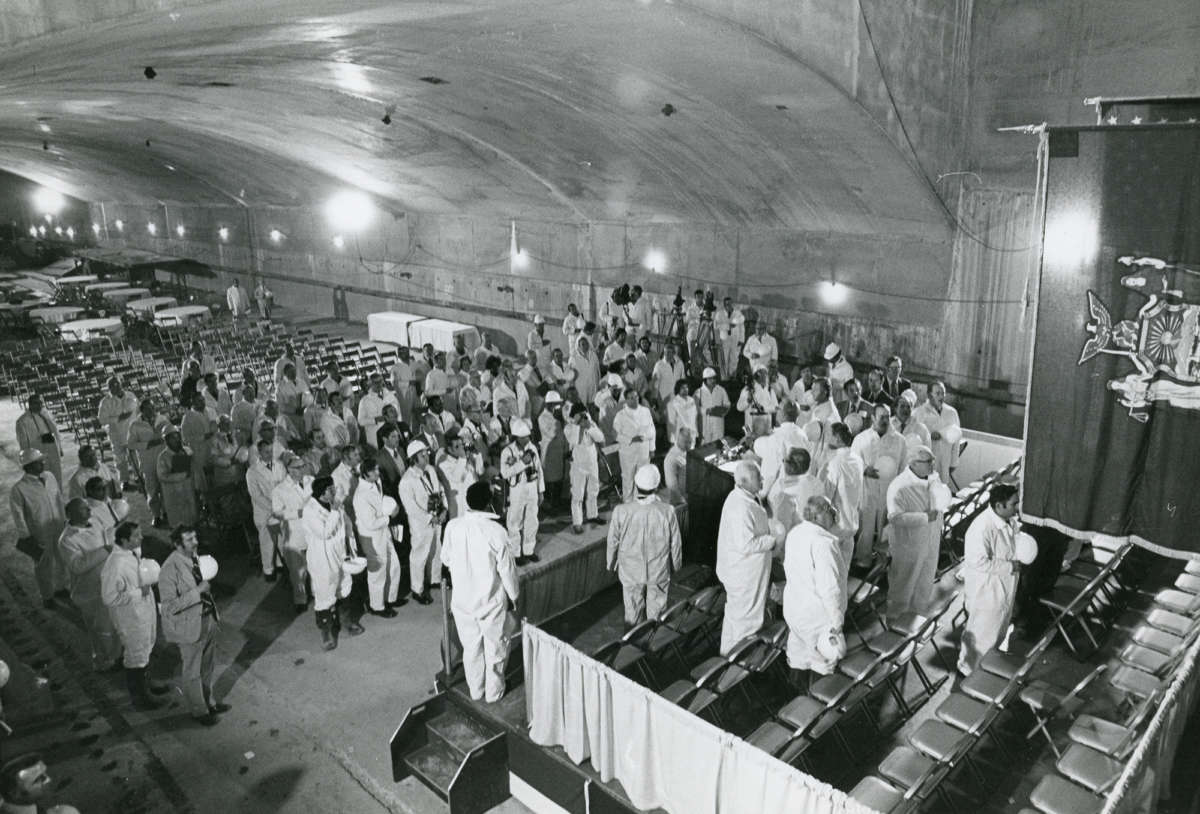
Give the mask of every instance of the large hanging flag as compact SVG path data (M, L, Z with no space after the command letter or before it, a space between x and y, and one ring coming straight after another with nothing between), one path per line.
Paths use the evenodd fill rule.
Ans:
M1200 554L1200 126L1162 124L1051 130L1046 171L1045 231L1033 359L1027 408L1022 506L1025 519L1083 537L1101 534L1134 541L1165 554Z

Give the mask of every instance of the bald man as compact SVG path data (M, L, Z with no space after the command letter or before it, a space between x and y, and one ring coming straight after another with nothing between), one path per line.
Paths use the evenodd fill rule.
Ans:
M762 488L761 474L757 465L750 461L740 461L734 471L735 487L724 502L718 532L716 573L725 588L727 596L720 643L720 654L725 655L743 638L756 632L762 627L768 593L772 551L783 533L782 525L769 519L758 498Z

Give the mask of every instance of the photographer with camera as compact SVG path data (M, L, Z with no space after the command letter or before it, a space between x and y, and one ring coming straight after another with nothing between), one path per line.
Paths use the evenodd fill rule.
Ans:
M531 426L523 419L514 419L511 424L512 442L505 447L501 454L501 474L508 486L507 528L509 536L509 545L518 566L540 560L535 552L539 507L544 493L545 485L538 449L531 439Z
M588 523L599 524L598 506L599 480L599 449L604 443L604 433L595 425L586 406L582 404L574 404L570 412L570 421L564 433L569 450L571 491L571 508L573 531L578 535L583 533L585 497Z
M413 600L424 606L432 603L428 585L430 564L436 560L439 534L448 516L446 497L438 475L430 461L430 447L425 441L417 439L410 442L407 449L409 467L401 478L399 489L400 498L408 519L410 542L410 580Z

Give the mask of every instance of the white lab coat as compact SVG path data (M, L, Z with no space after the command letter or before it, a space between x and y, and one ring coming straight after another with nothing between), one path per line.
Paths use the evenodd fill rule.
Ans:
M383 496L378 482L362 480L355 491L352 501L355 525L359 536L360 545L368 561L366 582L368 587L369 604L372 610L383 611L386 603L397 602L401 572L400 564L394 547L391 526L393 516L384 510Z
M771 516L782 524L789 531L803 521L803 512L808 500L813 496L826 496L826 484L819 478L809 473L798 475L783 475L776 480L767 497L767 502L771 509Z
M227 290L227 304L233 317L236 318L248 312L249 308L249 299L245 290L241 286L231 286Z
M315 611L324 611L333 608L338 600L349 596L352 585L352 576L344 567L345 559L354 548L354 544L350 541L345 513L338 503L327 508L313 497L305 504L301 520L307 540L306 561L312 588Z
M519 593L516 567L505 530L490 513L470 511L447 523L440 561L450 570L453 586L450 605L463 650L464 671L471 697L476 700L497 701L504 695L504 666L507 650L504 632L506 598L516 603Z
M106 494L110 484L116 484L119 494L121 485L116 473L106 464L98 461L96 468L87 468L81 467L75 471L67 484L67 493L66 500L86 497L85 489L87 481L94 477L100 477L106 483Z
M715 407L722 407L729 408L731 404L727 394L723 387L717 383L710 391L706 385L702 384L696 391L696 399L698 403L701 420L702 442L706 444L722 439L725 435L725 415L717 416L709 415L708 411Z
M27 473L13 485L10 495L10 504L16 539L32 538L42 551L35 567L35 578L44 599L51 599L55 593L68 585L67 573L59 550L58 541L66 523L63 500L57 479L47 470L37 477Z
M938 514L932 522L925 513L933 508L929 489L933 479L925 480L917 477L910 468L900 473L892 482L887 490L886 501L890 534L889 548L891 555L887 604L887 615L892 621L904 613L924 613L932 600L942 527L942 515Z
M853 367L843 356L837 363L829 367L829 373L828 377L830 381L832 392L838 400L844 398L844 387L845 383L856 377Z
M128 459L127 448L130 426L138 414L139 399L132 393L126 390L120 398L108 393L101 399L98 409L98 421L105 426L114 454L117 466L123 478L128 476ZM121 419L119 414L129 412L128 418Z
M523 447L515 440L503 449L500 459L500 471L509 486L508 498L507 523L509 542L514 557L521 555L527 556L535 552L539 504L545 489L544 476L537 448L533 444ZM527 450L532 452L531 462L527 464L524 459ZM535 472L531 480L528 470L532 466Z
M658 619L666 605L671 573L682 567L682 549L680 533L675 512L671 505L653 495L620 504L614 509L607 535L607 569L616 571L623 588L626 623L636 624L644 618Z
M723 372L726 378L732 378L737 368L739 354L745 339L745 316L739 309L735 308L728 314L723 307L716 310L713 319L722 351Z
M724 502L718 531L716 573L725 588L727 596L719 651L723 655L744 638L762 628L769 589L771 556L777 539L769 530L767 512L754 497L739 487L735 487Z
M482 477L483 467L482 456L478 453L467 453L461 458L451 456L443 452L439 454L438 466L448 491L448 507L451 517L462 517L468 510L466 499L467 489Z
M624 407L617 413L613 421L613 430L617 440L622 482L622 491L627 500L632 498L634 493L634 475L639 467L649 462L656 443L656 432L652 415L647 407L640 405L635 408ZM639 441L632 440L639 435L643 439Z
M432 466L423 469L414 465L406 470L401 478L398 489L399 496L406 513L410 537L410 580L413 594L424 593L430 564L437 559L436 552L440 528L435 517L428 511L430 494L441 494L444 504L449 505L437 473Z
M907 466L908 458L906 439L890 428L882 437L872 428L861 433L855 438L851 448L861 457L865 467L873 467L880 473L878 478L864 478L859 537L854 552L855 559L861 563L867 561L880 538L887 519L886 495L892 480Z
M786 582L783 593L783 614L789 629L786 651L788 665L794 669L806 669L827 675L833 672L836 662L826 659L818 650L817 643L820 638L842 630L846 601L845 590L841 575L843 570L839 542L836 536L815 523L803 521L788 533L785 544L784 563Z
M950 485L950 470L957 467L960 443L951 444L945 437L948 429L953 426L961 426L958 413L954 407L944 403L940 412L934 409L930 402L926 401L913 410L913 418L924 424L930 434L938 433L943 437L932 441L932 450L935 456L937 471L943 483Z
M1015 545L1015 523L1003 521L989 505L972 523L964 537L964 600L967 613L958 665L963 674L970 674L987 652L1004 641L1012 617L1018 582L1018 568Z
M153 590L142 587L139 572L140 557L138 553L115 547L108 556L101 570L101 598L117 631L123 650L123 666L134 669L146 667L157 636L157 611Z
M58 544L69 576L71 600L80 612L89 635L93 665L106 668L115 661L120 651L115 628L102 598L101 573L109 554L101 527L95 525L79 526L67 525Z
M779 406L776 398L771 389L755 382L750 386L741 390L736 408L744 413L744 425L747 431L752 430L756 424L764 427L769 430L773 422L773 418Z
M304 507L311 498L311 486L313 478L309 476L303 476L299 484L290 477L285 477L277 483L271 493L272 516L281 524L281 547L298 551L304 551L308 545L307 537L301 519Z
M902 425L896 417L891 420L892 428L904 438L906 443L906 456L902 466L907 466L919 445L933 448L928 428L914 417L910 417L906 425Z
M669 441L674 442L681 427L686 427L691 433L691 446L695 446L699 438L699 410L694 396L687 396L680 395L671 397L667 404L666 416Z
M377 432L382 420L382 413L385 403L384 397L369 390L361 399L358 406L357 420L361 433L361 441L373 449L377 449Z
M600 362L594 350L590 348L586 354L580 353L573 345L569 364L576 372L575 387L581 401L586 404L592 403L596 395L599 384L600 368Z
M778 362L778 348L776 340L769 333L765 333L760 337L756 334L748 338L743 349L743 354L750 363L752 372L766 368L771 360Z
M760 465L764 494L769 494L777 478L782 476L783 461L791 449L798 448L809 449L810 445L802 430L793 422L784 422L768 436L756 440L755 445L756 453L761 449L760 457L762 461ZM809 474L816 475L816 468L811 466L811 458Z
M864 497L864 461L852 447L836 449L823 468L824 478L828 486L828 495L838 511L839 526L843 527L852 539L860 527L861 509ZM850 556L853 552L844 550L844 554Z
M671 364L665 357L655 362L651 375L655 390L661 404L666 404L672 400L676 383L686 375L683 363L677 358Z
M564 434L570 453L571 508L573 525L581 526L585 518L584 509L588 519L596 518L598 514L599 468L599 448L604 442L603 432L593 423L589 423L586 429L571 421L564 429Z

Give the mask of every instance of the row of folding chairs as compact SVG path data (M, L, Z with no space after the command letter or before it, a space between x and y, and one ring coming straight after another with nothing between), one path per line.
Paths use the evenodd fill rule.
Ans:
M945 679L935 683L931 680L918 658L939 632L956 626L962 618L961 611L955 612L957 596L949 595L927 615L907 614L865 640L838 663L835 672L813 682L807 693L795 697L777 711L748 737L748 741L783 761L807 767L805 751L830 732L850 759L854 760L854 751L838 726L857 712L865 715L875 733L882 736L884 729L869 704L877 691L887 689L902 714L899 723L911 716L913 708L904 694L904 679L910 666L919 678L926 697L932 697Z
M1114 787L1155 712L1159 708L1176 672L1200 635L1200 563L1189 562L1170 586L1138 593L1150 600L1142 609L1127 611L1115 628L1125 634L1114 659L1098 667L1062 696L1043 686L1031 686L1022 698L1034 714L1037 722L1029 734L1041 732L1057 758L1054 772L1044 776L1029 797L1035 810L1048 814L1085 814L1102 810L1106 794ZM1108 717L1077 713L1085 706L1085 693L1100 684L1106 693L1117 693L1127 702L1116 708L1127 713ZM1048 727L1062 718L1070 718L1065 751L1060 749Z

